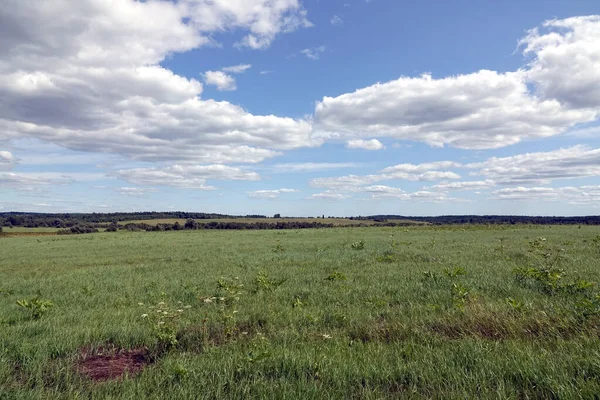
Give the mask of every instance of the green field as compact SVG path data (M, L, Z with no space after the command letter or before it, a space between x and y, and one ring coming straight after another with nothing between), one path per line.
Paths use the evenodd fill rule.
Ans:
M450 399L481 398L548 399L593 398L600 393L600 301L593 283L600 280L600 227L518 227L451 227L374 228L370 227L268 231L233 231L123 232L65 236L0 237L0 399L114 398L143 399L296 398L300 399L419 398ZM139 373L107 380L107 373L133 358L148 363Z
M335 226L354 226L361 225L369 226L383 224L372 220L353 220L346 218L276 218L241 218L201 219L195 220L200 223L221 222L225 223L229 222L248 223L265 223L274 224L280 222L288 223L291 222L314 222L322 224L332 224ZM173 219L160 219L138 220L125 221L119 222L119 225L125 225L129 223L135 223L139 224L144 223L149 225L166 224L173 224L177 222L183 226L187 220L181 219L171 218ZM429 225L429 223L404 219L390 219L385 222L390 223L410 225Z

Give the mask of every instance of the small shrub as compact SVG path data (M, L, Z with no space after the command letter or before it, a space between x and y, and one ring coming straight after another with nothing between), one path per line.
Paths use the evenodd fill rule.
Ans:
M461 267L455 267L455 268L451 270L447 268L443 271L445 275L451 278L454 278L459 276L466 275L466 271Z

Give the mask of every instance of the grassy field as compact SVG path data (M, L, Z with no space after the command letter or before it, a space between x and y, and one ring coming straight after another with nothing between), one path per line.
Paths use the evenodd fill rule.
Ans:
M345 218L276 218L224 218L222 219L201 219L195 220L200 223L219 222L257 223L257 222L274 224L278 222L314 222L324 224L332 224L336 226L353 226L360 225L369 226L381 224L372 220L352 220ZM166 224L173 224L178 221L182 226L187 221L184 219L152 219L150 220L141 220L123 221L118 224L123 225L130 223L144 223L149 225ZM429 223L409 220L391 219L385 222L392 223L414 225L429 225Z
M594 282L600 280L600 227L476 227L349 228L273 231L234 231L124 232L66 236L0 238L0 399L115 398L141 399L254 398L344 399L417 398L453 399L476 398L593 398L600 393L600 302ZM113 380L108 375L130 362L132 375Z

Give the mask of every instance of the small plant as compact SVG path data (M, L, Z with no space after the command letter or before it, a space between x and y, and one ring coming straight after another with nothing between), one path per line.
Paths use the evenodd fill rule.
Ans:
M354 250L363 250L365 247L365 242L362 240L355 242L351 244L351 248Z
M284 252L285 250L285 249L281 244L279 240L277 240L275 247L271 250L276 253L280 252Z
M334 271L325 278L325 280L332 281L339 281L337 280L343 281L347 280L347 276L344 274L338 271Z
M455 268L451 270L447 268L445 268L443 272L444 272L445 275L451 278L454 278L459 276L466 275L466 271L461 267L455 267Z
M438 275L431 271L427 271L423 272L423 281L430 281L437 282L439 278Z
M177 335L180 320L185 310L190 308L190 306L183 306L183 303L179 302L178 307L172 308L165 302L161 301L155 305L150 306L147 313L142 314L141 318L147 321L158 341L159 347L164 350L169 350L173 348L178 344ZM138 305L144 306L143 302Z
M292 305L293 308L302 308L306 305L305 304L300 297L296 296L293 300Z
M499 238L499 245L494 250L495 253L498 253L502 255L502 257L505 253L506 245L505 247L504 241L508 238L504 237L500 237L502 238Z
M382 255L376 257L376 261L381 262L387 263L391 263L395 261L396 260L396 256L395 252L391 251L387 250L389 251L385 251Z
M600 251L600 235L596 235L592 240L592 242L598 251Z
M452 302L455 307L463 312L466 304L466 303L472 296L467 288L459 284L453 284L452 289Z
M523 311L525 307L525 303L521 301L515 299L511 297L505 299L506 303L510 306L511 306L513 310L518 311Z
M232 279L222 278L218 280L217 285L219 293L216 299L220 307L220 315L221 321L224 327L225 334L229 336L234 334L237 330L236 326L237 314L238 313L237 304L240 300L240 298L243 293L244 285L239 279L239 276Z
M43 299L39 296L37 296L28 300L27 299L17 300L16 304L21 307L29 313L32 319L36 320L39 319L51 309L55 305L51 300Z
M273 291L287 281L287 278L278 279L270 278L267 274L263 272L259 272L255 278L254 282L256 286L255 293L262 290L267 291Z

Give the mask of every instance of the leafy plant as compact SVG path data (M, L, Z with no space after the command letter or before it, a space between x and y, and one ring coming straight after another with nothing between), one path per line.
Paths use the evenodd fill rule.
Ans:
M451 292L452 296L452 302L455 307L463 312L466 303L472 296L469 290L465 287L459 284L453 284Z
M326 280L330 281L334 281L339 280L343 281L347 280L347 276L344 274L338 271L334 271L325 278Z
M280 252L284 252L285 250L285 249L277 239L277 241L275 247L271 250L276 253Z
M505 299L507 304L511 306L513 310L517 311L521 311L524 310L525 306L525 304L523 301L517 300L511 297L509 297Z
M153 305L148 308L148 312L141 315L142 318L147 321L158 341L158 346L165 351L171 349L178 345L177 335L179 328L180 320L185 310L190 308L190 306L183 306L183 303L179 302L177 307L170 307L166 302L162 301L154 305ZM143 306L143 302L139 304Z
M17 300L16 304L21 307L25 310L30 314L31 318L36 320L40 318L50 310L55 305L51 300L43 299L39 296L37 296L28 300L27 299Z
M355 242L351 244L351 248L354 250L363 250L365 247L365 242L362 240Z
M276 289L280 286L287 281L287 278L278 279L270 278L267 274L263 272L259 272L256 277L254 281L256 287L255 292L258 292L262 290L267 291L272 291Z
M445 275L451 278L454 278L459 276L466 275L466 271L461 267L455 267L455 268L451 270L447 268L446 267L443 271Z

